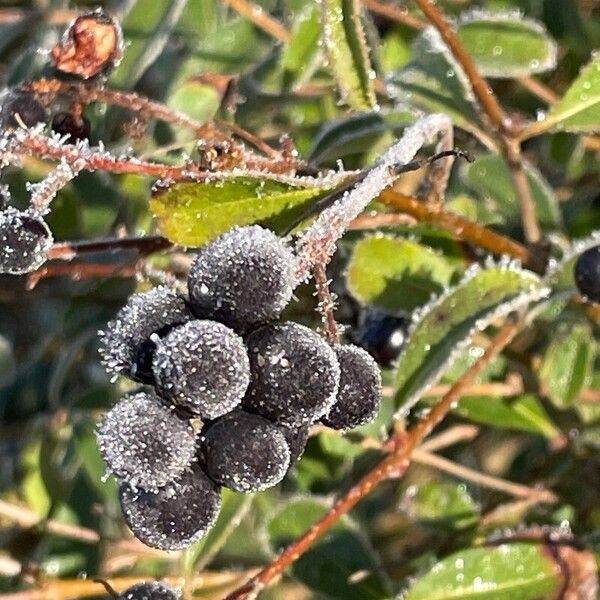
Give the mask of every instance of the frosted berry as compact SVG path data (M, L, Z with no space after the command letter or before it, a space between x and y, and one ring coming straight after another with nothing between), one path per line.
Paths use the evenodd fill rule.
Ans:
M214 318L238 330L245 330L277 318L292 298L295 258L290 248L272 232L257 225L233 229L201 249L190 270L188 283L191 304L199 316Z
M118 596L118 600L180 600L181 595L164 583L153 581L151 582L145 582L134 585L126 590Z
M312 330L296 323L287 322L261 327L249 335L246 341L250 360L251 382L243 404L245 409L265 417L272 421L296 427L314 422L326 413L332 406L338 389L339 377L339 366L334 352L324 339Z
M366 309L362 315L358 326L351 335L352 341L369 352L382 366L389 366L399 355L405 342L408 319L404 317L389 314L373 309Z
M97 436L100 451L108 467L117 477L133 486L138 486L148 489L155 489L163 486L180 476L195 458L197 437L189 421L179 418L173 410L163 404L154 394L140 392L125 397L106 413L99 426Z
M11 88L3 92L0 96L0 128L19 128L23 124L28 127L32 127L40 123L46 123L48 118L46 110L32 92L15 88Z
M53 131L61 136L68 136L67 143L74 143L81 140L89 139L91 130L90 121L84 116L77 118L72 114L68 112L60 112L53 116L51 127Z
M291 427L279 424L279 427L284 435L290 451L290 467L294 465L301 457L304 452L308 440L310 427L306 425Z
M282 480L288 469L290 461L290 451L283 433L276 425L257 415L236 411L217 420L209 426L203 436L201 453L205 464L207 473L215 482L240 492L250 492L259 491L274 486Z
M157 390L162 396L175 404L186 408L206 419L213 419L229 412L240 403L247 389L250 377L248 356L242 339L232 330L219 322L204 320L193 320L175 328L158 343L153 361L153 372L155 377Z
M175 326L190 320L194 317L188 309L186 301L172 289L160 285L147 292L139 293L130 297L127 303L118 313L115 319L108 323L104 332L100 332L101 340L99 350L105 367L109 373L114 375L123 374L143 383L153 383L152 359L157 341Z
M367 423L374 419L379 409L381 398L381 377L378 365L366 351L353 345L338 345L334 348L340 367L340 383L335 403L326 415L321 419L324 424L336 429L350 429Z
M577 287L581 294L593 302L600 303L600 245L589 249L582 253L577 260L575 267L574 274Z
M204 472L196 462L181 477L155 492L146 491L140 488L134 488L127 484L122 484L120 488L120 498L121 506L126 522L135 536L148 546L163 550L179 550L187 547L205 535L215 522L221 506L220 489Z
M30 272L41 266L47 260L47 253L51 246L53 241L52 235L43 219L39 216L18 210L11 206L0 212L0 273L21 274Z

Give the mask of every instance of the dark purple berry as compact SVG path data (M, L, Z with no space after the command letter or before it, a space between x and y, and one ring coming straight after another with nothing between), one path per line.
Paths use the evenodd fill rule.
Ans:
M274 422L296 427L311 424L327 413L335 401L339 380L339 367L334 351L323 338L307 327L291 322L263 326L248 336L246 342L250 361L251 381L243 405L246 410L260 415Z
M160 285L147 292L135 294L129 298L128 302L117 314L116 318L108 323L105 331L99 333L101 338L99 350L107 372L113 375L123 374L143 383L153 383L152 364L156 343L175 326L193 319L186 302L176 291Z
M32 213L20 211L11 206L0 212L0 273L23 274L30 272L40 267L47 260L47 253L51 246L53 241L52 235L43 219L39 216Z
M379 409L381 398L381 377L378 365L366 351L353 345L339 345L334 348L340 367L340 384L335 403L328 413L320 420L326 425L336 429L350 429L368 423L375 418Z
M576 261L574 272L575 282L580 293L592 302L600 303L600 244L583 252Z
M244 331L277 318L291 299L294 285L295 257L290 248L272 232L257 225L233 229L201 249L190 270L188 283L190 300L198 316L216 319L235 329Z
M53 116L51 127L53 131L61 136L68 136L67 142L74 143L81 140L89 139L91 130L90 121L84 116L77 118L72 114L68 112L60 112Z
M392 315L372 309L366 309L361 316L359 323L352 333L351 338L354 343L368 351L381 366L389 366L399 356L405 341L407 326L407 318Z
M117 600L180 600L181 595L169 586L161 582L152 581L154 582L147 582L139 583L129 588L119 595Z
M239 492L251 492L263 490L279 483L287 472L290 462L290 451L283 433L277 426L260 416L239 411L235 411L215 421L203 432L201 453L208 475L217 483Z
M3 92L0 96L0 129L13 128L21 128L22 124L28 127L32 127L40 123L46 123L48 118L46 110L32 92L15 88L11 88Z
M301 457L304 452L309 436L310 427L307 425L292 427L279 424L278 426L283 433L290 451L290 467L292 467Z
M247 389L250 377L249 364L246 348L241 337L221 323L205 320L194 320L174 328L171 332L158 342L153 361L153 369L158 393L175 404L183 407L207 419L214 419L229 412L240 403Z
M148 546L167 551L186 548L205 535L215 522L221 506L220 488L207 476L198 464L194 463L181 477L155 492L151 492L125 484L120 486L120 498L121 506L126 522L135 536Z

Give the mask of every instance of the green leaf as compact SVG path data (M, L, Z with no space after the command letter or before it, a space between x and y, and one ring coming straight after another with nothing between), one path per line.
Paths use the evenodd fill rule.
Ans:
M390 598L389 584L380 571L377 558L368 543L366 537L348 517L344 517L329 529L326 537L312 545L310 549L295 562L292 568L293 575L311 589L330 598L345 600L381 600ZM274 515L267 525L268 539L273 550L277 552L301 535L320 518L326 514L329 508L327 504L314 498L300 498L287 503L283 509ZM352 579L357 572L361 572L362 578Z
M561 100L553 106L545 119L535 123L526 128L521 135L522 139L526 139L535 135L549 131L565 131L579 133L591 133L600 131L600 54L595 54L590 62L581 71L579 75L573 82Z
M320 49L318 44L321 32L319 6L315 3L310 3L300 12L294 22L291 32L291 38L284 48L281 60L283 73L283 80L286 86L290 87L299 81L305 79L307 71L312 74L312 69L306 69L318 56Z
M557 49L555 42L550 38L542 24L515 12L497 13L489 13L481 11L475 11L462 19L458 24L457 35L475 62L481 74L488 77L511 78L543 72L555 68Z
M471 548L452 554L437 564L427 573L416 581L404 596L404 600L537 600L550 597L559 592L562 582L558 574L559 570L543 547L532 543L520 542L516 543L506 543L496 547Z
M561 409L567 408L575 402L582 388L590 383L592 372L593 363L595 356L595 343L590 326L586 323L566 323L555 332L547 349L539 371L539 376L547 394L556 406Z
M456 125L468 131L476 130L479 119L472 90L469 81L461 67L455 60L435 30L428 28L414 40L412 47L413 60L406 66L395 72L389 79L389 91L402 106L407 104L431 112L442 112L450 116Z
M122 61L111 76L111 83L116 87L132 89L144 72L161 53L188 0L137 0L129 11L123 22L123 32L127 45Z
M446 293L425 307L414 322L405 345L398 360L396 378L396 408L406 411L417 401L424 390L437 382L445 370L449 368L476 331L481 331L494 319L544 296L547 292L539 278L532 273L520 269L516 266L500 264L477 270L471 270L463 280L455 286L448 289Z
M337 83L343 99L350 107L360 110L374 109L377 105L374 88L374 73L370 63L363 26L361 21L359 0L321 0L321 19L323 44L327 55L330 69Z
M464 529L472 526L478 521L479 508L469 493L466 484L435 481L431 481L409 488L401 502L401 507L411 518L437 528L442 527L446 529Z
M551 439L559 436L559 431L554 425L541 403L535 395L526 394L512 398L508 398L484 396L466 396L461 399L458 407L457 412L472 421L492 426L496 428L516 430L539 434Z
M254 177L236 177L230 179L201 183L192 182L178 183L164 190L159 191L150 201L150 208L157 219L160 232L173 242L187 246L199 246L227 231L233 226L260 223L276 228L285 226L294 218L302 214L310 201L327 191L319 188L295 187L272 180L261 179Z
M469 185L483 196L491 198L495 202L498 209L503 215L516 221L520 219L520 209L517 193L514 187L509 169L505 162L500 156L493 154L488 154L477 158L475 162L466 166L466 176ZM525 169L540 223L545 228L555 228L560 226L561 220L557 199L552 189L539 172L530 165L526 165Z
M400 311L411 311L429 301L432 295L441 293L450 283L454 270L445 257L416 242L392 237L370 236L362 239L354 247L347 269L347 285L351 294L362 303L372 305L389 312Z
M222 488L222 505L216 522L212 529L203 537L186 550L183 557L183 568L187 576L191 576L196 572L201 572L210 562L227 541L228 537L232 534L252 505L253 495L234 492L226 488Z

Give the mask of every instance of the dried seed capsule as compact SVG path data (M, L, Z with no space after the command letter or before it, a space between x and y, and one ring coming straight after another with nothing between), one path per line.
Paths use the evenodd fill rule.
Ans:
M340 367L340 382L335 404L321 420L324 424L336 429L350 429L367 423L374 419L379 409L381 398L381 376L378 366L371 356L364 350L353 345L338 345L334 348Z
M61 112L54 115L51 126L52 130L62 136L68 136L68 143L74 143L81 140L89 139L91 130L90 121L84 116L77 118L72 114L68 112Z
M126 522L135 536L148 546L163 550L179 550L187 547L202 537L213 525L218 515L221 505L220 489L204 472L196 462L181 477L156 492L151 492L125 484L120 486L120 498L121 506Z
M158 343L153 362L153 369L158 393L173 403L186 408L206 419L214 419L229 412L240 403L247 389L250 377L248 356L242 339L232 330L219 322L204 320L194 320L175 328Z
M239 492L250 492L259 491L274 486L282 480L289 467L290 451L283 433L277 426L262 417L240 411L236 411L217 420L208 427L206 432L202 434L202 445L201 452L209 476L216 482Z
M281 239L272 232L258 225L233 229L201 249L190 270L188 283L191 304L199 316L213 318L239 330L245 330L278 317L292 297L295 260L293 252Z
M28 127L32 127L40 123L46 123L48 118L46 110L32 92L16 88L12 88L4 91L0 96L0 129L15 128L19 128L23 124Z
M251 381L243 405L246 410L260 415L274 422L296 427L313 423L325 414L334 403L339 384L339 366L334 352L324 339L312 330L296 323L287 322L263 327L249 335L246 341L250 360Z
M173 410L164 405L156 395L144 392L140 392L125 397L105 414L98 428L97 437L100 451L109 469L120 479L135 487L140 486L150 491L163 486L179 477L195 458L197 437L189 421L179 418Z
M166 584L161 582L151 581L153 582L145 582L134 585L126 590L118 596L118 600L180 600L181 595Z
M105 331L100 333L101 340L99 349L106 371L114 375L123 374L143 383L153 383L152 359L157 341L175 326L186 322L193 318L184 299L173 290L162 285L147 292L135 294L129 298L128 302L118 313L115 319L108 323Z
M51 246L53 241L52 235L46 224L42 218L32 213L20 211L11 206L0 212L0 273L21 274L30 272L40 267L47 260L47 253Z
M575 265L574 274L577 287L581 294L589 299L591 302L600 303L600 245L589 249L582 253L578 258Z
M81 15L74 19L65 32L60 42L51 50L50 55L54 68L61 72L87 80L100 74L104 74L117 65L122 56L122 34L120 24L99 9L93 12Z

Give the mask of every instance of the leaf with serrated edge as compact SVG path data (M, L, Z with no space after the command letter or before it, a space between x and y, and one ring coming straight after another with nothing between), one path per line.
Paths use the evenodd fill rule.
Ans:
M398 416L403 416L415 404L426 389L435 384L460 353L471 341L473 334L484 329L495 320L546 296L549 291L535 274L524 270L516 263L505 260L497 264L490 263L484 269L474 266L468 270L462 281L413 315L414 320L407 337L407 341L398 360L396 372L396 405L399 410Z
M321 0L322 39L332 74L336 80L344 101L354 109L363 110L373 110L377 105L374 88L375 75L370 63L360 12L361 8L359 0Z
M498 12L475 10L461 15L457 28L458 36L484 77L511 78L544 72L555 67L556 63L557 49L556 43L550 38L545 28L540 22L524 17L520 11Z

